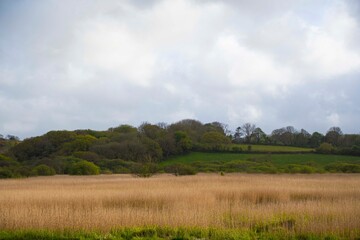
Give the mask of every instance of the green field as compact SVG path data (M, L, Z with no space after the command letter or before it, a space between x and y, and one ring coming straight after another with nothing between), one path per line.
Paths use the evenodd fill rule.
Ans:
M213 162L219 162L223 163L232 161L243 160L264 159L268 158L274 164L278 166L283 166L289 164L306 164L310 163L319 165L320 166L324 166L331 163L338 162L355 163L360 164L360 157L356 156L333 155L317 154L310 153L302 154L263 154L241 153L213 153L193 152L188 154L171 158L159 164L163 166L170 165L177 163L186 164L190 164L198 162L210 163Z
M217 172L221 171L228 172L271 173L312 173L335 172L346 172L351 173L360 171L360 157L353 156L333 155L317 154L313 153L273 154L247 153L213 153L193 152L186 155L178 156L169 159L159 164L165 168L169 166L180 164L190 166L199 172Z
M232 144L232 147L239 147L244 151L248 151L249 146L251 146L251 151L254 152L314 152L314 149L312 148L305 148L299 147L285 146L265 145L258 145L238 144Z

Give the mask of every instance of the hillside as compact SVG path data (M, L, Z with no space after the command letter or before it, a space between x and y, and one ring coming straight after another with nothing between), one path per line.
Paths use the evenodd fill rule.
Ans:
M337 141L343 145L331 145L331 138L319 138L319 133L307 134L305 130L299 131L289 128L267 135L257 127L252 134L242 134L238 129L234 135L230 134L226 125L216 122L204 124L195 120L187 119L169 125L144 123L137 128L129 125L122 125L103 131L85 130L65 131L51 131L43 135L26 139L20 142L16 137L6 139L2 138L0 157L0 178L63 174L84 175L106 173L130 173L142 176L149 176L155 173L164 172L179 174L194 174L198 172L255 172L278 173L286 172L293 173L332 172L359 172L359 168L357 158L339 157L331 155L315 155L310 153L343 154L360 155L359 139L359 135L337 135Z

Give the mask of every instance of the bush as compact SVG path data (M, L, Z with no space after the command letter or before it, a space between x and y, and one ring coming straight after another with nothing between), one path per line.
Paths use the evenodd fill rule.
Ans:
M180 175L194 175L196 174L196 170L191 166L190 165L178 164L173 164L175 165L171 165L164 168L165 172L170 173L172 173L177 176Z
M18 162L17 162L9 157L6 156L2 154L0 154L0 167L6 167L15 166L19 165Z
M56 174L55 169L44 164L40 164L42 165L39 165L33 168L32 173L33 171L33 175L44 176L51 176Z
M327 165L323 168L327 171L331 172L348 173L360 173L360 164L341 163L340 163L332 163Z
M333 153L335 149L330 143L322 143L316 150L317 152L321 153L330 154L328 153Z
M31 170L32 169L26 166L21 166L17 168L13 171L13 177L28 177L33 176L33 174Z
M291 173L303 173L308 174L317 172L316 169L316 168L306 165L299 165L295 164L291 164L287 166L286 172Z
M83 160L72 165L69 169L69 174L72 175L96 175L100 174L100 168L96 165L93 163Z
M0 179L3 178L12 178L13 176L13 175L12 171L6 168L0 168Z
M242 148L239 146L233 146L231 149L232 152L236 152L237 153L242 152Z
M135 175L139 177L150 177L159 171L159 168L157 164L151 163L147 163L145 164L141 164L133 165L132 169L131 167L131 172Z

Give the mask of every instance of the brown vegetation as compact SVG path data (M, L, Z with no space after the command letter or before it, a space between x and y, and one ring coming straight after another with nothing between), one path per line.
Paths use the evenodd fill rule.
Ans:
M355 174L349 175L261 175L231 174L223 176L212 174L200 174L202 175L178 177L167 175L161 175L150 178L136 178L129 175L70 176L41 177L28 179L0 180L0 229L94 229L106 231L114 227L155 225L162 226L190 226L252 229L256 231L269 231L279 229L301 233L334 233L347 236L359 235L360 223L360 175Z

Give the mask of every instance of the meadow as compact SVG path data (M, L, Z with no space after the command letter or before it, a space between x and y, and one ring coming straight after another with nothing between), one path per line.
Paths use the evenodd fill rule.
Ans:
M218 153L192 152L186 155L176 156L168 159L160 164L165 170L171 166L182 165L189 166L197 172L236 172L259 173L323 173L327 172L338 173L360 173L360 156L355 156L333 155L309 153L278 153L274 154L270 153Z
M239 147L244 151L259 152L283 152L290 153L309 152L313 152L316 150L312 148L297 147L293 146L289 146L269 145L264 145L244 144L233 144L230 146L235 147Z
M306 153L290 154L284 153L280 154L246 153L216 153L196 152L192 152L186 155L176 156L168 159L160 164L164 166L174 164L174 163L189 164L196 162L203 162L207 163L214 162L227 162L241 160L267 159L273 163L278 166L284 166L288 164L305 164L309 163L316 164L320 166L324 166L331 163L338 162L343 162L359 164L360 162L360 157L358 156L331 155L323 154Z
M34 238L53 239L70 237L74 238L119 239L145 238L162 239L262 239L272 238L293 239L355 239L360 237L360 174L313 174L309 175L295 174L268 175L264 174L238 174L199 174L195 176L185 176L177 177L165 174L156 175L151 178L140 178L129 175L69 176L36 177L25 179L9 179L0 181L0 239Z

